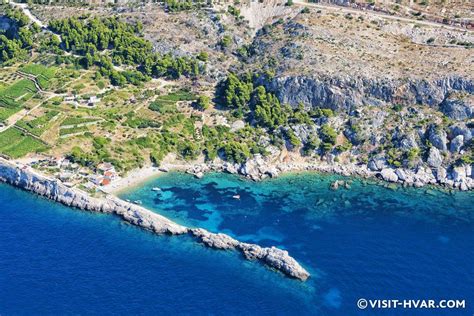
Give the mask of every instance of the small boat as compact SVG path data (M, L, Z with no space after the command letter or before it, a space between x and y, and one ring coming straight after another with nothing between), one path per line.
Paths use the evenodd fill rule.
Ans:
M155 191L160 191L162 190L158 187L154 187L150 190Z
M240 195L236 195L232 196L232 198L236 199L240 199Z
M132 202L128 199L124 200L127 202Z
M135 204L140 205L142 204L142 201L140 200L136 200L132 202Z

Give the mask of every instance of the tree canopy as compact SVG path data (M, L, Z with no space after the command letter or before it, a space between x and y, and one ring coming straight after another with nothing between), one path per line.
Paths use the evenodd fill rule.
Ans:
M147 80L151 77L169 77L175 79L182 76L195 77L204 71L204 63L196 58L183 56L174 57L170 54L158 54L153 51L153 45L140 35L143 27L141 23L131 24L122 22L116 17L99 18L95 17L84 20L73 17L69 18L51 21L49 27L55 32L61 35L63 42L63 48L67 51L83 56L82 65L86 68L96 64L101 67L101 73L110 77L112 84L120 86L128 82L134 84ZM135 67L136 71L119 71L116 67L122 65ZM111 54L103 54L104 50Z

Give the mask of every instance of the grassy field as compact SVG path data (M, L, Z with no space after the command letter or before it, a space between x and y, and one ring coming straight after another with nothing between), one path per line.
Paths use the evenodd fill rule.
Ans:
M11 128L1 133L0 134L0 153L8 156L12 158L18 158L24 156L29 153L45 151L48 147L38 140L32 137L33 136L26 135L19 130L15 128Z
M37 79L38 83L42 89L48 89L50 85L50 80L55 76L57 69L56 67L47 67L43 65L39 64L29 64L24 66L20 69L20 70L26 73L34 75Z

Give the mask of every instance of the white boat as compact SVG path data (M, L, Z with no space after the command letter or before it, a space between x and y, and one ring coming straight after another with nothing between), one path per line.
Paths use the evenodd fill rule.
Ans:
M235 198L233 199L240 199L240 195L235 195L231 197Z
M150 190L155 191L160 191L162 190L158 187L154 187Z
M142 204L141 200L137 200L133 201L134 204L141 205Z

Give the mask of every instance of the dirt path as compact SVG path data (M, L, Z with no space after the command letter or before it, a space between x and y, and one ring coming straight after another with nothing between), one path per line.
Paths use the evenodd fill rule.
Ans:
M295 5L310 7L335 11L346 13L361 14L365 14L391 20L404 22L433 27L449 29L450 30L474 33L474 31L459 27L447 25L440 23L429 21L425 21L403 17L389 15L381 12L371 11L369 10L365 11L353 8L324 4L309 3L303 0L294 0Z
M44 23L32 14L28 7L28 3L18 3L11 1L8 3L13 7L21 9L26 16L34 23L35 23L39 26L44 30L54 35L55 36L62 42L61 36L49 30L47 24Z

